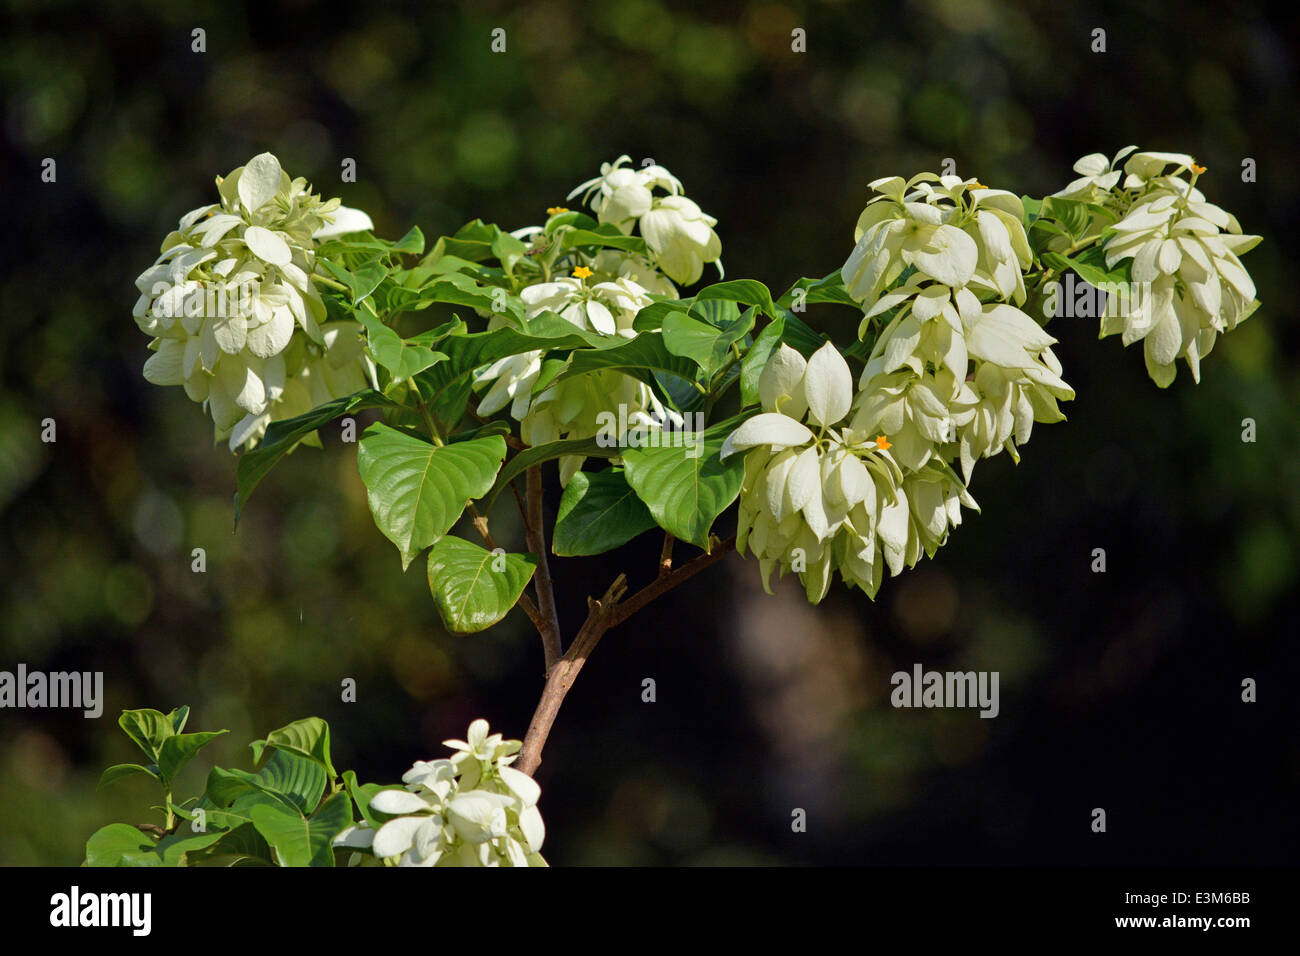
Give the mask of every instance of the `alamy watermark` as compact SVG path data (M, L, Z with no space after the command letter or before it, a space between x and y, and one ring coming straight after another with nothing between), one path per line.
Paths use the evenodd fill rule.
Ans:
M86 718L99 718L103 711L103 672L56 672L28 671L25 664L19 663L15 672L0 671L0 708L65 708L82 709Z
M911 671L896 671L891 678L891 704L897 708L980 708L980 718L995 718L1000 711L999 696L999 671L975 671L955 672L923 671L922 664L916 663Z
M698 458L702 453L705 414L701 412L680 414L668 413L658 416L639 410L629 412L628 406L620 404L616 412L607 410L599 412L596 417L598 431L594 438L600 448L653 448L676 447L686 448L686 458Z
M1148 309L1151 299L1151 282L1104 282L1093 284L1079 278L1072 272L1066 272L1061 281L1051 280L1044 285L1043 314L1045 318L1115 318L1135 315Z

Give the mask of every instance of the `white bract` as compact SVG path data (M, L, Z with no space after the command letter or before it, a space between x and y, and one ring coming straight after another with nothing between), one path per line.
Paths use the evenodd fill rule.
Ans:
M489 734L488 722L479 718L470 725L466 741L450 740L443 742L455 751L450 759L417 762L403 776L404 789L381 789L369 802L370 813L390 817L376 829L363 822L343 832L334 841L335 847L366 850L389 863L405 867L458 866L546 866L540 854L546 831L537 805L541 789L531 777L511 767L522 744L516 740L504 740L500 734Z
M303 179L290 179L274 156L264 152L217 182L221 202L189 211L164 241L159 259L135 281L141 294L133 313L139 327L153 337L143 375L155 385L182 385L190 399L202 403L213 417L217 439L228 439L231 449L256 444L270 421L299 414L324 401L359 390L372 370L360 344L358 323L324 323L326 308L313 282L317 240L373 227L365 213L341 207L336 199L323 203Z
M578 186L569 195L570 199L582 194L600 223L612 224L628 235L638 225L656 266L675 282L689 284L699 280L704 263L717 263L721 274L721 243L713 228L718 222L684 195L680 181L660 165L633 167L629 156L623 155L613 163L602 164L601 175ZM668 195L656 194L660 189Z
M1098 153L1090 154L1081 158L1074 164L1073 170L1081 175L1052 196L1067 199L1085 201L1093 201L1116 187L1124 174L1120 162L1138 147L1130 145L1122 149L1109 161L1104 154Z

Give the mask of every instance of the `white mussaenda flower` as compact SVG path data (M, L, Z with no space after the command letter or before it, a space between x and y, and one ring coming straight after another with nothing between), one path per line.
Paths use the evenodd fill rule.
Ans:
M873 315L885 292L910 268L908 288L885 296L897 305L899 292L914 291L934 282L953 290L968 287L1020 305L1027 297L1022 277L1033 261L1023 223L1024 211L1021 199L1006 190L991 189L971 179L922 173L905 182L899 177L882 178L869 184L879 195L870 200L856 227L856 246L841 269L847 291Z
M633 167L629 156L623 155L612 163L602 163L601 175L585 182L574 188L567 198L572 199L581 194L602 223L612 223L629 234L636 221L650 210L654 199L653 189L660 188L672 195L680 195L683 191L680 181L662 166L652 164L641 167Z
M624 154L612 164L602 164L600 176L579 185L569 195L570 200L581 193L601 222L613 224L627 235L638 225L656 267L677 283L689 284L699 280L705 263L716 263L721 274L721 243L713 228L718 222L684 195L680 181L662 166L632 167L630 158ZM667 195L657 195L655 189L663 190Z
M145 379L162 385L183 385L191 399L204 403L213 417L217 438L229 438L231 449L256 443L270 420L300 413L304 386L296 376L310 374L313 355L329 353L334 361L320 368L308 391L320 401L339 396L331 387L365 382L361 374L370 368L361 350L352 355L356 373L337 373L339 354L322 329L327 311L313 280L317 240L373 227L364 212L341 207L336 199L323 203L302 179L290 179L274 156L264 152L217 182L221 202L190 211L164 241L159 259L136 280L141 294L133 313L139 327L153 338ZM294 342L311 343L318 353L296 357L288 353Z
M383 789L370 800L369 811L391 817L375 830L362 823L348 829L333 840L336 847L370 851L374 856L405 867L454 866L546 866L540 852L546 831L537 805L541 789L532 778L510 766L522 744L516 740L504 740L501 734L489 734L489 723L480 719L471 723L466 741L452 740L443 742L455 752L450 759L417 762L403 776L404 789Z
M741 553L747 548L758 556L766 590L774 567L799 573L809 600L818 603L827 592L834 571L838 570L843 580L875 596L887 564L894 575L917 561L924 543L912 526L903 473L889 451L891 444L885 434L872 436L844 422L853 405L852 375L841 354L828 342L808 360L784 344L771 356L760 377L759 390L763 412L745 421L723 442L722 457L746 451L737 541Z
M976 460L1006 450L1018 461L1017 444L1028 440L1033 423L1062 421L1057 399L1073 399L1074 391L1061 378L1061 366L1049 348L1056 341L1024 312L1008 303L982 302L967 288L953 290L934 283L919 290L911 286L883 296L867 316L896 308L897 314L878 337L860 379L854 426L860 432L882 431L890 436L893 456L904 469L917 472L933 461L944 463L960 455L965 480L969 480Z
M521 422L522 440L534 446L566 438L591 438L602 432L608 412L629 425L647 425L672 421L680 425L680 416L666 408L647 384L618 370L600 370L553 383L537 394L532 394L541 374L544 351L534 350L501 359L483 368L475 376L476 385L489 385L478 406L479 415L491 415L510 405L510 415ZM588 283L599 275L582 266L572 276L527 287L520 292L529 319L545 311L553 311L583 330L613 337L634 338L633 322L638 311L653 302L644 288L627 276ZM586 459L570 455L560 459L561 480L565 485ZM504 325L503 319L495 319L490 328Z
M1119 163L1138 147L1131 145L1121 149L1110 161L1103 153L1093 153L1081 158L1073 165L1073 170L1081 175L1061 190L1051 195L1060 198L1083 201L1094 201L1102 194L1107 193L1117 186L1124 174Z
M653 206L640 220L641 232L657 263L668 276L679 283L692 284L700 278L705 263L718 262L720 275L721 241L712 228L718 223L715 218L704 213L695 202L684 196L672 195L655 200Z
M1186 154L1138 153L1128 160L1126 187L1143 190L1121 220L1115 223L1104 247L1108 267L1131 259L1130 277L1142 294L1134 297L1126 313L1117 310L1101 319L1102 336L1121 332L1124 346L1141 340L1149 376L1162 388L1172 383L1176 374L1175 361L1181 357L1187 364L1195 381L1199 382L1200 360L1212 349L1218 334L1229 331L1258 307L1255 284L1238 257L1258 244L1260 236L1243 234L1236 218L1208 201L1193 183L1203 170ZM1178 175L1186 170L1193 174L1190 182ZM1164 172L1171 164L1176 167L1173 173Z

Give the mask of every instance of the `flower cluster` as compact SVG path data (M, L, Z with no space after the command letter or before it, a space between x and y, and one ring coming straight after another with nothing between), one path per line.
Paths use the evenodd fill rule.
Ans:
M370 368L356 322L326 322L326 309L313 280L317 241L373 227L365 213L341 207L337 199L323 202L302 178L290 179L273 155L264 152L217 182L220 202L189 211L163 242L159 259L135 281L141 294L133 313L139 328L154 337L144 371L146 379L158 385L181 385L192 400L203 403L213 417L217 439L228 438L231 449L256 444L271 420L302 414L321 402L362 389Z
M674 417L645 382L620 371L600 370L553 382L534 395L534 389L543 371L544 351L535 350L505 357L483 368L474 376L478 386L488 385L478 406L479 415L491 415L510 405L511 415L520 422L521 439L534 446L563 439L591 438L601 431L600 414L623 407L627 414L619 418L631 425L661 423ZM572 275L526 287L519 293L529 319L547 310L558 314L580 329L611 337L634 338L633 320L638 312L653 301L643 287L631 278L603 275L581 266ZM583 456L564 456L559 464L563 484L583 465ZM489 328L499 327L505 320L495 318Z
M959 481L933 470L906 477L891 454L889 440L845 422L853 402L852 375L845 360L829 342L807 359L784 344L770 357L760 376L759 391L763 412L745 421L723 442L722 457L746 450L739 509L738 550L749 548L759 560L766 590L774 567L799 573L809 600L815 603L824 598L836 569L848 586L856 585L874 597L887 564L893 575L915 564L923 550L931 552L960 520L960 504L974 505Z
M717 263L721 274L721 243L713 228L717 220L704 213L696 203L685 196L680 181L661 165L632 167L630 157L623 155L613 163L602 164L601 175L578 186L569 195L570 200L582 193L600 223L612 224L628 235L638 226L657 267L678 283L691 284L698 280L706 263ZM655 195L658 188L667 195Z
M490 734L488 722L479 718L470 724L467 741L449 740L443 743L455 751L450 759L416 762L403 777L404 789L381 790L370 799L369 811L391 817L376 829L363 822L345 831L334 840L335 847L370 851L374 856L399 866L546 866L539 852L546 833L537 805L541 789L530 776L511 767L522 744L516 740L503 740L501 734Z
M1200 361L1214 346L1218 334L1231 330L1257 308L1256 286L1238 258L1261 241L1259 236L1244 235L1235 217L1207 201L1194 184L1204 170L1187 154L1139 152L1127 159L1122 189L1133 201L1121 219L1112 226L1103 247L1108 268L1131 258L1131 280L1146 291L1125 311L1103 317L1101 335L1121 333L1124 346L1143 340L1147 373L1161 388L1170 385L1176 376L1176 360L1181 357L1199 383ZM1110 181L1119 174L1112 171L1098 186Z
M878 193L858 220L858 242L842 270L847 291L865 307L864 333L878 315L891 316L876 341L859 383L854 427L864 432L880 431L891 438L894 460L911 473L959 458L967 482L977 460L1005 451L1018 461L1017 446L1029 440L1033 423L1063 420L1056 401L1075 397L1050 346L1056 342L1019 307L1027 300L1023 277L1033 261L1023 223L1023 203L1014 194L955 177L923 173L906 182L898 177L877 180L870 185Z

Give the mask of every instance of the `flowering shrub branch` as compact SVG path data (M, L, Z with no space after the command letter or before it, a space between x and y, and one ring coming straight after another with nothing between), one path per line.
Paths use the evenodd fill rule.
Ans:
M237 513L273 466L331 422L367 408L382 412L358 442L358 467L377 529L396 546L403 570L425 552L430 593L449 632L470 633L492 626L519 605L542 636L547 681L514 769L471 727L477 770L416 772L405 796L382 799L406 823L380 826L357 804L376 854L408 863L534 863L540 823L530 780L565 695L605 632L733 550L757 558L765 589L773 573L798 575L811 602L822 601L835 577L874 598L884 580L935 554L975 502L969 490L978 462L1005 452L1016 462L1035 425L1064 421L1059 403L1075 398L1045 325L1063 310L1058 279L1069 272L1107 295L1099 332L1142 343L1146 370L1161 388L1171 385L1181 358L1196 381L1215 341L1258 308L1254 286L1239 257L1259 241L1198 190L1204 169L1188 155L1127 149L1111 159L1095 153L1074 165L1079 177L1043 200L932 172L876 180L841 270L801 280L779 297L752 278L721 281L684 293L712 264L723 277L717 226L666 168L621 157L572 192L591 212L551 206L543 224L508 231L477 220L428 246L418 228L394 242L377 238L366 214L323 200L264 153L217 182L218 201L184 216L138 284L137 325L152 338L144 376L159 385L179 385L211 415L217 437L239 451ZM565 648L549 559L612 552L649 531L665 536L653 580L628 598L627 575L618 574ZM810 308L850 308L860 317L856 341L835 344L802 319ZM498 543L488 524L507 488L521 510L523 541ZM493 798L474 796L473 825L452 792L490 780ZM557 517L547 529L542 508L547 474L562 488ZM736 504L736 536L720 542L713 525ZM684 544L703 553L674 567L675 550ZM487 547L454 533L464 525Z

